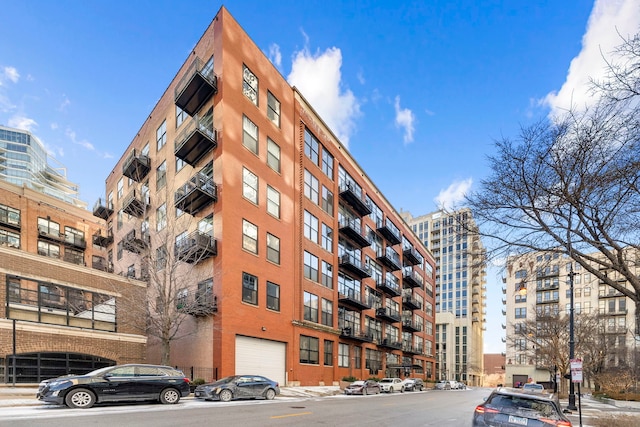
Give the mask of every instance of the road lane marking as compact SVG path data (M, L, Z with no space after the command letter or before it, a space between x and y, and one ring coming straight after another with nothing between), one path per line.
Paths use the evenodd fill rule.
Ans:
M301 413L289 414L277 416L275 416L269 417L272 419L276 419L290 417L306 415L310 415L313 413L311 412L303 412Z

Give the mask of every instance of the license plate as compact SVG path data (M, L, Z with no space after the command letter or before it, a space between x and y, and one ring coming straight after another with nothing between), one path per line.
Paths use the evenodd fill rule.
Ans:
M511 423L519 425L525 425L525 427L528 423L528 418L520 417L518 417L510 415L508 421Z

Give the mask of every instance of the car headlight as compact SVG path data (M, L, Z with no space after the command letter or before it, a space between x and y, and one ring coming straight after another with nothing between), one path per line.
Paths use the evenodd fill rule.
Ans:
M67 380L59 380L57 381L53 381L48 384L49 386L49 388L61 388L66 386L71 385L71 382Z

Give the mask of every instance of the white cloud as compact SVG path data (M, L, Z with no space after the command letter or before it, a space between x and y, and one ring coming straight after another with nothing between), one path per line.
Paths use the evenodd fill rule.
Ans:
M343 144L348 147L349 139L355 129L355 120L360 114L360 105L359 101L350 90L342 88L341 77L342 58L340 49L334 47L312 54L306 47L294 54L291 72L287 78L288 82L297 88L315 109L321 117L328 125Z
M8 126L11 127L28 131L33 131L38 126L37 122L33 119L23 116L18 115L11 117L8 121Z
M93 151L95 150L95 147L89 141L85 140L78 140L75 131L74 131L69 128L67 128L65 132L66 136L75 144L80 146L88 150Z
M281 68L282 57L279 45L272 43L269 47L269 49L268 56L271 61L277 68Z
M67 96L65 95L63 95L63 99L61 103L58 108L59 109L57 110L62 112L66 110L66 107L70 105L71 103Z
M394 106L396 115L395 118L395 123L396 127L404 129L404 134L403 139L405 144L412 142L413 140L414 127L415 117L414 113L410 109L404 108L400 109L400 97L396 95Z
M56 130L60 127L59 126L56 122L52 122L50 125L51 130Z
M572 107L583 108L591 104L595 101L588 92L589 78L599 79L604 76L605 68L603 56L608 57L610 52L621 43L620 35L626 37L635 34L640 26L640 10L637 0L596 0L588 22L586 31L582 40L582 50L571 62L567 75L566 80L559 91L550 93L544 98L544 102L551 107L552 116L561 113Z
M441 190L437 197L434 199L439 209L452 210L456 209L457 205L464 200L465 196L471 187L473 181L471 177L462 181L454 181L448 188Z
M0 85L2 85L4 81L10 80L14 84L18 82L20 75L15 67L5 66L2 71L2 74L0 80Z

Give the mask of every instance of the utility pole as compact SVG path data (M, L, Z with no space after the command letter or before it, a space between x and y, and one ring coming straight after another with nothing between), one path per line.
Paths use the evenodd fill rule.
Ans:
M575 358L574 323L574 282L573 259L570 258L570 270L568 274L569 281L570 299L569 328L569 357L570 361ZM567 410L577 410L575 396L573 380L570 378L568 402Z

